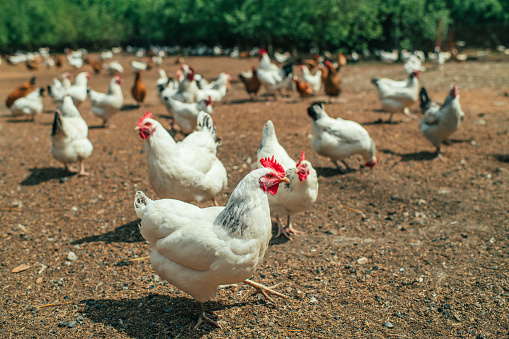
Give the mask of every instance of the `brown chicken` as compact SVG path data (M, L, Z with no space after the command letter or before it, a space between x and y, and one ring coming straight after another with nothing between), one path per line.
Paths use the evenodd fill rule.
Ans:
M95 74L99 74L102 68L103 61L102 60L98 58L96 59L92 59L88 57L84 59L84 63L89 64L93 69L95 73Z
M315 54L313 58L314 59L306 59L302 60L301 64L303 64L307 66L310 71L319 66L320 55L319 54Z
M33 60L27 60L26 59L25 64L28 70L30 70L35 71L39 69L39 62L35 59Z
M55 66L58 68L61 68L63 65L63 56L60 54L56 55L54 57Z
M142 83L141 78L141 71L137 70L136 74L135 81L132 88L131 89L131 93L133 97L136 101L139 106L142 106L146 95L146 86Z
M252 101L254 98L259 90L261 86L261 84L257 76L257 72L256 68L252 65L252 74L250 78L247 73L243 73L239 74L239 78L244 84L246 91L250 96Z
M184 64L185 60L183 56L181 54L177 55L174 63L174 64L181 65L179 64Z
M297 76L295 76L294 75L293 80L296 84L296 88L301 98L303 98L311 96L313 94L313 90L311 84L308 82L304 82L300 80L299 80Z
M336 71L336 70L330 61L325 61L325 65L327 69L327 73L325 77L322 76L323 83L325 92L329 97L329 103L331 103L332 97L338 97L341 92L341 77L340 73Z
M347 64L347 59L343 53L341 52L339 52L338 55L338 72L343 66L344 68Z
M36 78L34 77L33 76L30 80L24 83L17 88L9 94L6 101L6 105L9 109L18 98L24 97L35 90L35 84Z

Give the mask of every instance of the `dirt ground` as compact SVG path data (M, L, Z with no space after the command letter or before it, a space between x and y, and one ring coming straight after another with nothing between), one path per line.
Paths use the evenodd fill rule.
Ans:
M418 132L418 122L397 114L394 125L377 122L389 116L380 112L376 92L369 80L374 76L404 79L402 65L361 64L347 66L343 71L343 93L334 103L324 105L329 115L357 121L369 131L377 146L380 163L372 170L366 169L340 175L329 160L315 154L310 143L311 125L305 109L315 100L327 100L324 96L300 100L296 94L273 101L260 97L252 103L236 75L258 63L256 59L235 60L224 57L187 58L186 62L210 80L225 70L233 76L232 86L223 103L215 104L214 122L222 142L217 154L228 170L229 187L218 199L223 205L238 182L250 171L266 120L272 119L281 144L296 158L303 149L319 175L319 196L314 208L294 217L294 227L305 232L291 241L273 238L263 263L252 279L289 295L274 306L252 295L250 287L242 285L222 289L205 307L221 317L222 330L205 325L196 331L197 310L193 298L158 278L148 260L134 260L148 255L148 247L139 233L132 201L138 189L155 198L147 178L143 142L133 129L142 114L140 109L123 110L111 119L116 129L97 128L102 121L92 115L88 99L79 109L90 127L89 137L95 148L86 165L91 177L70 177L50 154L50 134L54 107L49 97L44 98L46 112L31 123L12 119L3 103L9 91L36 74L38 86L46 86L56 74L73 69L29 71L23 66L0 65L0 209L0 240L1 262L0 337L35 338L357 338L507 338L509 334L508 200L509 168L509 62L474 62L446 64L443 72L429 68L420 78L434 99L442 103L452 82L458 85L466 120L443 149L446 163L432 161L433 146ZM168 113L155 94L156 69L143 73L143 80L149 89L146 108L167 127ZM129 63L133 56L117 57L126 69L122 86L126 105L135 104L129 92L134 80ZM88 87L106 92L110 75L100 74L91 77ZM173 74L178 67L171 56L165 60L164 69ZM361 161L353 157L349 165L359 168ZM30 266L25 271L11 272L22 264ZM70 251L76 254L77 260L67 260ZM412 113L420 114L417 104Z

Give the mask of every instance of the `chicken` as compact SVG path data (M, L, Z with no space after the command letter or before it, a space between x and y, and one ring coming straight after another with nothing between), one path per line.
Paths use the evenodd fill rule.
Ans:
M93 149L93 145L88 139L88 127L86 123L82 118L79 111L74 104L70 95L65 95L60 113L56 111L51 133L51 140L52 142L51 153L55 159L63 163L66 170L73 172L77 172L79 176L89 175L84 168L84 160L91 156ZM69 164L79 162L80 169L77 171L69 167Z
M95 73L95 74L99 74L102 68L103 60L99 58L97 59L91 59L90 57L86 57L85 59L84 57L84 63L89 64L93 69Z
M424 116L419 125L420 132L436 147L436 159L443 161L447 160L441 156L440 152L442 142L448 139L459 127L464 118L464 114L461 108L459 100L459 92L457 86L453 85L447 96L445 101L441 107L429 99L426 89L423 87L421 91L421 100L420 105L423 112Z
M158 72L158 78L156 82L156 87L163 86L165 87L167 85L168 81L168 77L164 69L159 69Z
M277 51L274 52L274 57L276 61L280 64L284 64L288 62L290 60L291 54L288 52L280 53Z
M268 120L263 130L263 134L257 154L258 161L264 158L273 156L279 160L281 164L286 170L286 176L291 182L282 186L275 195L269 197L269 201L271 216L277 219L278 229L277 237L282 234L286 237L291 240L291 236L302 232L295 230L292 226L291 219L291 215L297 213L310 209L313 205L317 198L318 192L318 184L317 173L309 161L305 160L305 155L303 150L299 163L297 163L291 158L283 147L279 144L272 121ZM280 218L287 216L287 226L283 228Z
M81 68L83 65L84 61L81 53L76 54L74 53L68 53L70 54L66 54L66 57L68 62L70 66L77 68Z
M44 88L38 88L24 97L22 97L16 100L11 107L11 112L13 117L16 116L26 115L26 119L29 120L34 121L36 114L40 114L43 110L43 105L42 96L44 92Z
M329 103L331 102L331 98L339 96L341 92L341 76L340 72L337 72L330 61L326 60L325 65L327 70L327 74L322 77L324 88L325 93L329 98Z
M301 98L309 97L313 94L313 90L312 85L308 82L301 81L297 76L293 76L293 81L295 82L297 91L299 94Z
M373 78L371 81L376 86L379 99L381 103L382 109L390 113L391 114L388 122L392 122L393 115L398 112L402 112L409 117L416 119L409 111L409 107L417 101L419 88L419 71L413 71L406 83L404 87L400 84L388 81L384 79Z
M139 121L136 128L139 132L140 136L144 140L149 182L156 193L161 198L176 198L188 202L194 201L199 202L210 200L217 206L215 196L227 186L227 172L221 161L217 158L216 129L209 114L202 112L198 115L196 131L192 133L180 142L175 142L171 135L165 130L161 124L152 118L152 114L146 112Z
M251 100L254 100L254 98L259 90L261 86L261 84L258 78L256 69L253 65L250 73L248 72L244 72L240 74L239 75L240 80L242 81L245 87L246 91L250 96Z
M399 56L399 51L397 50L393 50L392 52L388 52L381 50L376 53L379 57L382 62L387 63L393 63L397 61Z
M199 95L199 90L195 81L194 80L194 76L195 72L193 68L186 65L180 65L184 73L184 79L180 82L179 87L177 91L173 96L174 99L185 103L193 103L198 101Z
M134 203L135 212L141 220L140 231L143 237L149 242L151 263L154 269L159 276L190 295L196 300L199 313L199 319L195 328L205 321L220 328L217 323L208 317L203 308L203 303L214 297L219 285L243 282L249 284L271 301L269 294L287 297L249 279L263 259L271 237L271 222L267 193L276 194L280 184L289 182L282 167L273 159L263 159L262 163L264 167L253 171L241 180L231 195L226 207L217 207L201 208L178 200L166 199L152 201L143 192L137 191Z
M54 56L54 59L55 65L57 68L61 68L63 65L63 56L60 54L58 54Z
M435 65L439 70L443 70L445 62L446 62L447 56L448 55L443 52L441 52L440 47L436 46L433 52L428 52L428 57L433 65Z
M88 90L90 102L92 107L92 112L97 116L103 120L103 126L108 126L108 120L115 114L119 111L123 104L124 100L123 94L120 85L122 80L120 76L115 76L110 82L109 86L108 93L101 93L90 89Z
M87 96L87 84L90 77L90 72L82 72L77 75L75 79L75 83L70 87L68 91L73 101L75 106L78 107L82 104L82 102L86 100Z
M71 75L68 71L60 76L62 80L62 82L56 78L53 79L53 83L47 86L48 94L51 98L57 109L61 106L64 98L71 86L71 81L70 79Z
M314 54L313 58L311 59L306 59L302 60L301 64L303 64L308 67L309 70L313 70L314 68L318 67L321 58L319 54Z
M289 76L288 69L284 67L280 70L276 65L272 64L270 58L265 50L259 50L259 58L260 60L258 69L257 76L261 84L265 87L268 94L273 94L275 99L277 99L277 93L283 88L285 84L285 79Z
M143 105L144 100L146 95L146 86L142 83L141 76L141 72L142 71L138 70L136 72L135 81L131 89L131 93L133 97L139 106Z
M38 59L32 60L28 60L28 58L25 62L25 64L28 70L30 70L35 71L39 69L39 67L40 63L39 63Z
M338 162L341 161L345 166L348 171L352 170L350 166L344 160L351 155L359 154L366 162L364 166L372 168L377 164L376 150L375 145L369 134L361 125L354 121L344 120L340 118L334 119L330 118L325 111L321 103L315 103L307 108L308 115L312 118L312 131L313 135L312 144L314 150L320 155L330 158L332 162L336 165L339 171L344 172Z
M124 68L123 67L119 62L115 61L112 61L102 66L111 74L109 75L114 75L118 73L122 73L124 72Z
M424 71L425 69L422 65L420 58L415 55L411 54L404 59L404 69L408 76L409 76L415 71Z
M175 100L170 97L164 97L165 104L168 111L173 117L173 121L171 125L171 130L174 131L175 129L175 123L179 126L182 133L187 134L193 132L196 127L198 117L199 113L203 111L207 113L212 114L213 113L212 102L211 98L201 100L195 103L185 103Z
M216 80L212 82L205 88L198 90L198 101L205 100L209 98L215 102L220 102L225 96L229 87L231 77L228 73L222 72Z
M27 95L35 90L35 87L36 77L32 77L30 80L22 84L9 94L6 100L6 105L9 109L10 108L14 102L18 99Z
M322 70L318 69L315 74L316 75L312 75L307 66L303 64L299 67L302 72L302 78L304 82L309 82L311 85L312 89L315 93L319 91L320 91L322 80Z
M150 60L147 62L132 60L130 63L131 67L132 67L134 72L136 72L139 70L143 71L145 70L149 70L153 67L153 63L152 59L148 59Z

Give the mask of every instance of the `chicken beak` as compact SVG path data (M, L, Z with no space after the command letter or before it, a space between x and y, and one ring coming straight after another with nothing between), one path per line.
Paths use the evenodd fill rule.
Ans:
M290 180L286 177L285 177L279 182L286 183L290 183Z
M139 126L136 126L134 130L137 131L141 129Z
M297 168L295 170L296 175L297 174L301 171Z

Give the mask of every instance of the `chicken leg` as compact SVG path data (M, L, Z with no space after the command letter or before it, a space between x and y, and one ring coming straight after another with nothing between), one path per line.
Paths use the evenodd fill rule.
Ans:
M196 300L199 313L199 318L196 325L195 325L194 329L198 329L198 328L203 322L208 323L216 327L221 328L221 326L216 322L208 317L204 310L203 303L197 301ZM213 315L212 316L217 318L217 316Z
M346 169L343 169L339 164L337 161L331 160L336 166L338 171L342 174L349 173L347 172L352 171L352 169L346 162L342 160L343 164L345 165Z
M89 176L90 174L90 173L85 171L84 166L84 164L83 160L81 160L79 161L80 169L78 173L78 176Z
M287 221L287 226L283 227L281 223L279 218L275 218L277 219L278 227L278 233L276 237L278 237L282 234L288 239L291 241L294 240L289 236L299 234L303 234L304 232L296 230L292 227L291 218L290 214L289 216L288 214Z
M265 298L265 299L275 304L275 301L268 295L275 295L283 298L287 298L289 297L285 295L275 291L261 284L252 281L248 279L247 279L243 281L243 282L255 288L257 292L253 293L253 295L262 294Z
M415 120L419 120L418 117L410 113L410 111L408 107L405 107L403 113L408 117Z
M440 160L442 162L447 162L447 159L441 155L440 150L440 146L438 146L436 152L435 158L432 160L435 161Z

